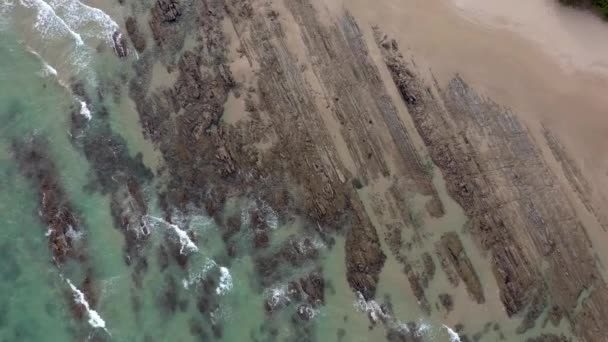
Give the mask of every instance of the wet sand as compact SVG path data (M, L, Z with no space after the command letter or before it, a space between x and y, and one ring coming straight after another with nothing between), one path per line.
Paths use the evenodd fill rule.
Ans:
M368 40L372 41L370 25L378 25L399 43L406 55L411 57L422 69L429 69L442 85L458 73L484 95L513 110L528 127L542 149L550 156L541 133L541 126L547 127L556 134L584 175L594 186L588 195L600 213L608 211L608 154L604 152L608 142L608 98L605 94L608 89L608 78L607 74L608 52L603 40L608 34L608 26L593 15L557 5L554 1L519 1L506 3L498 1L457 0L449 1L389 1L384 5L371 8L364 2L355 0L333 5L335 10L348 9L368 24L367 30ZM603 229L590 218L586 225L594 240L605 241L607 237ZM600 250L602 263L606 263L608 256ZM554 162L553 169L560 175L560 166ZM587 215L584 209L578 209L582 215ZM570 186L564 180L564 188Z
M572 13L571 9L556 7L550 1L531 2L519 1L517 6L510 4L497 5L498 1L391 1L382 6L369 7L365 1L345 1L344 6L370 25L379 25L400 44L422 69L429 67L440 82L445 82L456 74L460 74L477 89L499 103L512 108L522 119L533 127L542 122L557 131L580 165L598 187L602 199L608 195L608 156L603 149L608 143L608 97L604 95L608 86L608 77L596 68L608 65L608 56L600 42L608 33L608 26L603 25L590 13ZM568 63L562 58L561 50L569 50ZM551 45L537 43L551 37ZM547 22L543 30L537 30L538 26ZM496 20L497 12L502 13L502 19Z

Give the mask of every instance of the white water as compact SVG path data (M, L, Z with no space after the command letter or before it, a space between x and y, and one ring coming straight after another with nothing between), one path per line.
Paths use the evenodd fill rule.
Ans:
M459 336L456 332L446 325L444 324L443 326L447 331L450 337L450 342L461 342L461 340Z
M80 113L81 115L87 118L87 120L91 120L92 119L92 115L85 101L79 101L81 106Z
M383 312L380 306L376 301L372 300L366 301L362 294L359 292L357 292L357 298L354 303L354 307L361 312L365 312L373 322L377 322L380 319L386 319L390 317Z
M58 36L62 36L67 35L73 38L77 45L84 45L84 42L80 34L71 29L69 25L59 16L56 14L54 9L47 3L41 0L20 0L21 5L27 8L33 9L37 11L37 17L34 26L41 34L43 39L50 39L55 38Z
M44 63L43 66L43 71L42 75L45 76L58 76L58 74L57 70L47 63Z
M269 303L270 308L274 310L278 306L286 304L290 302L290 300L287 294L288 287L285 285L280 285L280 286L269 289L266 290L266 297L269 298L268 305Z
M8 19L10 18L10 14L13 10L15 6L15 5L14 1L8 0L1 0L0 3L0 30L3 30L8 23Z
M187 232L183 230L178 226L174 224L168 222L161 218L149 215L147 215L142 219L147 220L151 220L160 224L175 233L179 241L180 245L180 254L184 254L184 251L191 252L197 252L198 248L190 238L187 233Z
M251 219L250 215L253 210L259 210L263 215L265 221L269 229L274 230L278 229L278 214L269 204L262 200L259 199L254 202L250 203L241 210L241 220L244 225L247 226L251 223Z
M104 39L111 41L112 34L119 29L118 24L108 15L100 9L86 5L76 0L50 0L49 5L55 12L72 30L81 32L87 37Z
M220 295L224 295L232 290L233 286L233 280L232 276L230 272L227 267L219 266L213 259L208 259L199 272L195 274L189 276L188 279L182 279L182 284L185 289L189 289L192 285L197 283L206 276L207 273L212 269L218 267L220 274L219 283L216 289L216 294Z
M373 300L366 301L361 293L357 291L357 297L353 305L357 311L366 313L368 317L372 322L376 323L380 321L384 323L386 326L406 333L410 332L419 338L425 337L433 341L441 341L441 337L445 335L440 331L438 324L435 328L431 322L419 318L416 323L416 331L411 331L408 325L389 314L385 313L377 302ZM446 330L450 340L450 342L461 342L459 335L445 324L441 324L441 328Z
M200 272L199 272L195 274L190 274L188 278L189 279L183 279L182 281L183 287L188 290L190 286L196 283L202 279L207 273L209 271L214 268L218 266L216 262L212 259L208 259L203 266Z
M35 52L45 66L40 76L64 76L59 82L67 83L74 77L83 78L94 83L96 76L90 67L100 43L113 47L112 34L120 29L119 25L106 13L101 9L87 5L77 0L0 0L0 31L9 30L15 33L19 39L23 41L30 51Z
M220 283L216 289L216 293L219 295L223 295L230 291L231 290L233 286L233 282L232 277L229 271L226 267L220 267Z
M88 317L89 317L88 322L93 328L101 328L107 331L106 327L106 323L98 313L97 311L91 309L84 295L70 280L66 278L66 281L74 294L74 298L77 303L81 305L86 309Z
M49 76L53 76L57 77L58 73L56 69L50 65L47 61L43 59L41 55L33 49L30 46L26 45L26 49L32 54L39 59L43 66L40 75L43 77ZM1 14L3 12L1 11L0 11Z
M64 235L75 241L77 241L81 239L83 235L83 233L84 232L75 230L71 225L68 225L68 228L66 233Z

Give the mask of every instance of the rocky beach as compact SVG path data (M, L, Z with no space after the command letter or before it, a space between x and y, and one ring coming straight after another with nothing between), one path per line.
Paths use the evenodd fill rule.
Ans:
M592 15L551 2L526 7L532 15L473 0L387 0L373 4L359 0L89 0L0 0L0 119L0 210L3 226L0 272L0 341L455 341L597 342L608 339L608 254L602 248L608 241L608 156L602 149L608 138L607 57L597 45L608 26ZM542 43L551 36L564 38L555 47Z

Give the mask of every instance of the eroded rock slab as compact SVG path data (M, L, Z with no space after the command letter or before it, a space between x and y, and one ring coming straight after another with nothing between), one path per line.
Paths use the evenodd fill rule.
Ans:
M479 95L460 77L456 77L444 87L432 82L426 82L414 65L401 56L397 47L386 43L386 38L376 30L376 38L386 64L410 114L434 161L446 179L448 191L464 209L472 224L471 233L482 248L491 254L494 275L499 284L501 299L509 315L532 310L528 315L532 319L543 301L536 295L546 289L548 302L567 314L578 337L585 341L601 341L608 333L606 321L606 287L591 253L586 231L552 170L547 164L528 130L513 113L490 100ZM576 309L579 295L593 283L594 290L580 312Z

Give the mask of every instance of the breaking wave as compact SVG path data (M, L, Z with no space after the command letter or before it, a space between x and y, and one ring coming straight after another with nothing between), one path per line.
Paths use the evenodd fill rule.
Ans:
M177 238L180 245L180 253L184 255L184 252L197 252L198 248L190 238L187 232L181 229L178 225L165 221L164 219L149 215L143 216L144 223L148 228L154 228L160 226L165 228L174 233ZM148 229L151 231L153 229Z
M69 70L66 80L76 75L94 82L96 77L89 67L95 55L95 50L101 41L110 46L114 45L112 38L113 33L119 31L119 25L106 13L100 9L85 4L77 0L0 0L0 30L4 30L9 22L13 24L15 32L19 35L21 31L32 31L21 36L31 50L36 50L45 57L37 55L45 64L45 69L42 73L43 76L57 76L59 70L63 73ZM53 55L48 55L52 51Z
M71 30L81 32L85 37L106 39L110 43L112 39L112 35L119 27L117 23L107 14L100 9L86 5L79 1L75 0L51 0L48 4Z
M460 336L452 329L446 325L444 324L443 326L447 331L450 337L450 342L461 342Z
M106 323L98 313L98 312L90 308L89 304L86 299L84 293L77 288L70 280L66 278L66 281L70 287L72 291L76 302L84 307L87 313L88 319L88 323L94 328L101 328L107 332Z
M68 36L72 38L77 45L84 45L84 42L80 34L75 31L55 12L54 8L47 3L41 0L20 0L21 5L27 8L35 10L37 13L36 22L34 23L34 27L41 35L43 39L51 39L63 36Z
M438 329L434 328L432 324L422 319L419 319L415 322L408 324L397 319L389 313L384 311L380 305L375 300L366 300L360 292L357 292L357 297L353 304L356 310L366 313L371 321L375 323L381 322L390 328L412 335L417 338L430 338L435 341L438 335L444 335ZM461 342L460 336L453 329L442 323L441 328L446 330L449 337L449 342Z
M10 18L10 14L14 9L15 5L14 1L10 0L0 0L0 30L3 30L8 25L8 21Z
M43 77L52 76L57 77L58 73L56 69L49 64L40 54L30 47L31 46L26 45L26 47L27 51L34 55L42 64L42 68L40 72L39 71L39 75Z
M186 279L182 279L182 284L185 289L189 289L191 286L196 284L206 276L209 271L215 268L219 270L220 274L219 279L219 283L215 290L216 294L221 296L226 294L232 290L233 286L233 280L232 276L230 272L227 267L219 266L213 259L208 259L198 273L192 274Z
M233 286L233 282L232 277L229 271L226 267L220 267L220 278L219 280L220 282L216 289L216 293L219 295L223 295L231 290Z
M80 103L81 108L79 113L83 116L88 120L90 120L92 119L92 115L85 101L79 101Z

